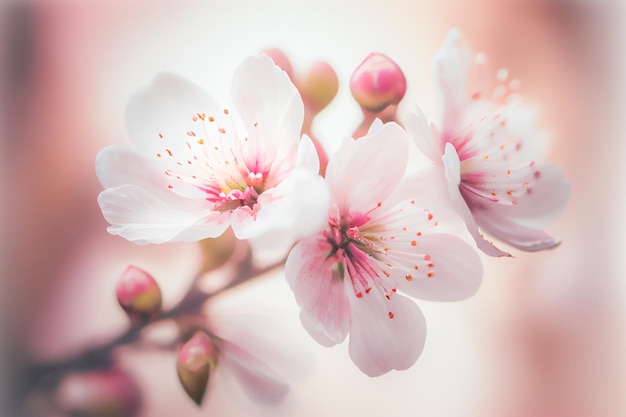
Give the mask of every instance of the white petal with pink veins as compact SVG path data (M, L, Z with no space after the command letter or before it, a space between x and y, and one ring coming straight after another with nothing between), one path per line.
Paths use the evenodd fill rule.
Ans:
M547 157L552 142L550 132L538 128L540 119L539 110L536 105L534 105L521 99L517 99L508 103L498 111L502 118L507 120L507 129L510 134L515 135L523 139L520 148L517 153L517 158L522 161L541 160Z
M349 138L344 139L340 149L330 160L326 172L326 178L330 188L332 199L342 210L347 209L364 212L389 196L404 175L408 158L408 138L406 133L401 127L394 123L387 123L380 130L373 134L356 140Z
M480 285L483 271L481 262L476 250L456 236L438 233L429 233L416 239L415 252L419 255L412 257L407 256L399 262L405 269L395 268L390 270L391 276L397 283L398 289L414 297L432 301L459 301L470 297L475 294Z
M442 47L440 51L435 58L434 63L434 68L435 78L438 83L443 95L443 105L444 109L443 122L441 126L441 133L445 137L461 126L458 125L462 116L462 109L467 99L467 92L466 85L472 62L472 56L471 51L458 30L452 29L447 34Z
M538 251L552 248L559 245L560 241L552 237L543 231L538 229L529 228L520 224L513 219L508 218L501 215L501 211L484 209L482 210L476 210L474 214L477 221L481 226L484 231L504 242L519 249L527 251Z
M205 194L195 186L175 181L166 175L162 167L153 160L140 155L131 148L123 146L109 146L99 152L96 159L96 175L104 188L112 188L130 184L139 186L160 196L164 200L185 198L204 198ZM174 188L170 188L173 184L177 184Z
M232 86L232 94L235 106L250 136L251 145L263 142L263 152L269 163L275 160L279 162L297 149L304 115L304 105L297 90L285 72L279 69L269 57L264 55L257 57L249 57L239 66L234 75Z
M531 228L542 228L555 221L562 213L565 208L567 202L571 191L571 185L564 170L559 165L551 163L537 163L536 168L539 174L525 195L520 197L516 205L508 207L493 207L490 211L500 216L509 218L516 223Z
M285 274L288 282L295 295L297 303L301 306L301 320L304 327L317 342L325 346L332 346L343 341L348 333L350 322L350 306L344 289L343 266L337 265L334 259L326 257L330 250L330 245L322 239L315 237L299 242L290 253L286 263Z
M226 214L213 212L207 209L205 201L188 199L180 197L164 200L157 194L135 185L125 185L120 187L107 189L99 195L98 201L105 219L112 225L107 229L110 233L118 235L136 243L162 243L170 241L196 241L201 239L220 236L228 226L228 218Z
M164 73L158 75L151 84L141 90L130 99L126 112L127 126L131 140L142 155L152 157L159 153L164 154L169 150L176 155L187 153L185 141L187 137L187 132L194 131L197 127L191 117L198 113L217 114L222 111L212 97L198 86L174 74Z
M454 146L448 143L445 148L445 152L442 158L444 163L446 176L448 183L448 190L451 203L465 222L467 229L474 239L479 249L488 255L497 257L506 256L511 256L510 254L499 249L494 245L486 240L479 231L475 220L467 204L459 190L460 178L460 162Z
M448 185L443 165L434 165L406 175L401 181L387 201L385 205L394 206L408 200L415 200L417 205L422 208L427 208L435 217L439 223L439 232L457 233L465 230L465 225L458 213L450 202L450 197L448 191Z
M211 97L193 84L175 75L163 74L131 98L127 111L128 129L137 150L124 150L117 147L106 149L99 154L96 171L103 185L108 188L100 198L103 213L112 225L109 230L134 241L159 243L171 240L194 240L214 236L224 231L231 220L237 238L264 238L266 253L285 253L294 241L313 233L323 224L329 199L324 182L317 174L319 162L310 138L299 138L303 116L303 105L298 92L285 73L266 56L248 58L236 70L232 87L235 104L241 114L217 106Z
M280 261L286 257L293 244L299 240L306 238L321 230L326 223L329 204L329 196L327 186L323 178L307 170L297 169L269 195L271 201L258 214L256 223L263 225L265 231L250 237L250 242L254 257L266 264Z
M265 192L260 195L253 212L246 207L235 210L232 220L232 226L236 236L241 239L247 239L261 236L275 231L292 236L289 246L297 239L304 238L319 230L325 223L328 211L329 199L327 187L322 177L305 168L296 168L276 188Z
M407 369L413 365L422 352L426 335L426 323L420 310L414 302L399 294L394 294L388 299L376 290L357 298L351 288L347 288L351 285L347 280L346 287L352 311L352 322L350 327L349 348L350 357L360 370L369 376L379 376L394 369L399 370Z

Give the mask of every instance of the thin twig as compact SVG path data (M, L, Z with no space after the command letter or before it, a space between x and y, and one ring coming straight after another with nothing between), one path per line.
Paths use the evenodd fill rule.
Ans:
M31 363L23 371L23 394L29 393L43 378L50 376L55 379L68 371L90 369L110 366L113 361L112 354L113 350L121 346L132 344L138 340L142 331L153 324L169 319L176 319L185 315L198 313L206 302L214 296L283 265L283 260L263 268L254 267L250 257L246 258L238 263L235 275L225 286L211 293L202 292L198 286L198 281L203 274L199 275L181 300L170 309L161 313L150 321L129 327L126 331L114 338L100 345L89 347L77 354L62 360L46 363ZM21 398L25 399L25 395Z

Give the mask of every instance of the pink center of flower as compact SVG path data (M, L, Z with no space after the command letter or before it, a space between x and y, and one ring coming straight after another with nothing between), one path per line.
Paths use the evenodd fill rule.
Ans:
M455 148L459 157L461 181L460 190L466 200L477 198L492 202L510 205L517 203L519 197L530 191L530 184L541 175L532 161L525 160L522 155L523 139L510 129L506 116L500 113L496 113L490 116L485 116L468 126L462 131L448 140Z
M270 167L273 163L265 157L257 143L250 143L248 137L239 137L228 110L224 108L223 115L208 116L204 113L197 113L192 116L192 121L199 126L185 133L187 137L183 147L179 145L174 153L174 146L156 154L157 158L164 158L168 167L165 171L166 175L198 189L206 194L205 199L212 204L212 209L221 212L231 211L239 208L254 209L260 194L272 186L268 181ZM158 139L166 143L174 138L167 138L158 133ZM178 187L170 183L167 187L176 192ZM287 172L289 167L279 165L280 171Z
M420 241L427 230L438 226L438 223L427 209L417 210L413 208L416 204L415 200L408 200L388 210L380 211L383 204L379 202L375 207L364 213L356 212L346 212L330 216L328 223L329 227L323 234L324 240L331 246L326 259L332 259L335 263L339 277L350 279L354 293L358 299L375 290L389 301L396 290L396 279L401 278L408 282L421 278L435 279L435 262ZM390 310L388 316L392 319L397 315Z
M509 106L518 98L519 80L509 78L509 71L501 68L497 74L497 83L491 94L483 88L470 87L469 99L464 110L459 117L469 114L475 114L477 110L491 112L473 121L459 131L444 129L443 139L455 147L461 163L461 179L460 190L466 200L474 202L469 207L487 204L491 202L509 205L517 204L518 198L531 191L532 182L541 176L533 161L523 160L522 151L524 136L528 133L511 126ZM484 56L478 55L477 62L484 60ZM489 102L491 110L486 110L484 105Z
M351 280L355 294L359 299L376 287L389 299L396 289L384 284L380 277L389 276L389 272L384 269L378 261L385 258L385 251L381 240L368 230L367 224L370 220L369 214L381 205L379 202L378 206L364 214L360 213L351 213L338 217L331 217L328 222L330 229L323 233L331 248L328 258L334 257L337 261L340 269L344 265ZM392 312L389 318L393 318Z

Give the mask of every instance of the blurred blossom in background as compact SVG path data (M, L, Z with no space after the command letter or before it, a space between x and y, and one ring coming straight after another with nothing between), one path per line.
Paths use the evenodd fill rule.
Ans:
M564 166L572 183L572 196L563 216L546 231L564 241L558 249L539 253L515 253L516 259L483 259L486 273L479 294L464 302L452 304L420 303L430 327L425 350L413 369L368 379L347 359L346 344L331 350L316 346L298 326L297 307L281 273L243 289L237 301L262 311L280 308L294 318L294 336L316 354L316 367L310 379L295 383L285 415L581 417L626 416L625 260L626 203L624 162L626 122L624 6L620 1L545 0L341 1L136 1L6 0L0 4L0 118L2 265L0 289L2 319L0 415L7 415L16 405L24 363L67 356L90 344L101 342L126 329L126 318L116 304L114 289L119 274L131 263L150 271L163 289L163 305L170 306L185 292L201 256L195 244L138 246L109 234L95 199L101 190L94 173L95 154L106 145L130 143L124 125L125 104L130 95L162 71L173 71L193 80L227 104L233 70L245 57L271 47L281 48L291 59L297 73L319 58L332 64L339 76L339 96L320 116L312 128L330 152L361 123L359 107L350 97L348 83L352 72L369 52L378 51L396 60L408 78L408 100L418 103L431 120L440 105L431 72L432 60L449 28L458 26L475 51L484 51L494 72L503 66L522 82L522 93L541 108L542 124L552 131L553 143L550 159ZM142 416L207 415L186 398L175 377L174 354L122 350L118 361L135 377L143 398ZM269 290L271 297L254 296Z

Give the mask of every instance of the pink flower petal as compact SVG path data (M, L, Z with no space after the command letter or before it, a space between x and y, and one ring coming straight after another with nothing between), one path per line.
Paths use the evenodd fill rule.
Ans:
M425 207L430 212L434 214L439 224L439 228L441 232L455 233L465 231L465 225L461 220L456 210L451 204L448 189L448 184L445 174L443 165L431 165L431 166L405 175L392 194L385 203L386 206L393 207L408 200L413 200L417 202L415 207L422 211Z
M517 160L526 162L533 160L538 161L546 158L550 149L551 141L551 136L549 132L538 128L540 120L539 110L536 104L524 101L520 96L516 99L508 102L498 110L502 118L507 120L507 132L524 140L517 152Z
M260 195L253 212L246 207L235 210L231 220L234 233L240 239L254 238L259 241L264 241L269 251L276 247L283 257L296 240L307 237L321 229L326 224L329 201L329 196L326 184L322 177L306 168L296 168L275 188Z
M441 129L442 137L447 138L451 136L460 126L458 125L462 116L461 112L467 98L467 89L466 85L469 73L472 63L472 54L470 49L463 39L460 32L456 29L452 29L447 34L442 47L434 60L434 68L435 78L438 83L443 95L444 106L444 114Z
M228 341L232 344L242 347L251 352L265 364L277 378L287 382L308 377L312 371L313 358L297 339L289 338L277 338L276 335L290 333L293 329L290 322L280 315L261 313L254 309L250 309L250 313L242 312L245 306L239 305L240 301L234 302L232 294L212 300L205 312L210 321L211 332L220 338ZM294 319L293 326L298 325Z
M454 146L448 143L445 148L445 152L442 159L444 163L446 176L448 183L448 189L451 203L465 222L467 229L474 239L478 248L488 255L496 257L511 256L510 254L501 250L485 239L479 231L475 220L468 206L459 190L460 178L460 162Z
M519 249L527 251L537 251L554 248L560 244L560 242L541 230L531 228L521 225L513 220L500 215L499 211L485 209L483 210L476 210L474 214L482 229L491 235Z
M551 163L538 163L535 170L539 173L532 186L524 196L520 197L516 205L508 207L494 207L492 211L503 217L509 218L519 224L531 228L542 228L556 220L562 213L565 208L567 202L571 191L571 185L564 170L558 165Z
M300 138L300 131L302 126L304 114L304 105L297 90L285 72L275 65L269 57L264 55L257 57L249 57L238 67L234 75L232 85L232 94L235 105L250 137L250 145L257 143L263 143L263 151L268 162L275 160L280 163L284 159L296 151ZM254 151L249 155L256 155Z
M218 367L226 367L235 378L237 383L249 399L262 404L275 404L283 400L289 391L289 385L279 378L264 361L248 350L227 341L223 341Z
M437 163L440 163L444 145L436 131L433 131L433 127L429 124L420 108L415 105L415 108L411 112L407 114L404 121L404 125L407 131L422 153L431 160Z
M312 141L307 135L303 135L301 139L299 144L297 156L296 165L298 167L308 168L312 172L316 174L319 172L320 164L319 157Z
M265 230L249 238L254 257L266 263L276 262L285 258L295 242L308 237L322 229L326 223L329 204L329 195L326 183L322 177L305 168L296 168L285 181L284 181L271 193L267 199L263 195L260 201L262 208L258 213L256 222L265 225ZM264 203L269 200L268 204Z
M159 195L135 185L125 185L120 187L107 189L99 195L98 202L105 218L111 225L108 229L110 233L121 236L136 243L162 243L170 241L194 241L210 237L216 237L222 234L229 224L227 213L218 213L212 212L204 207L204 201L188 199L171 194L174 198L164 199Z
M163 200L176 199L180 196L204 199L206 195L196 187L179 181L174 181L164 173L164 169L154 160L139 155L134 149L123 146L109 146L99 152L96 159L96 175L104 188L113 188L128 184L136 185L157 195ZM175 182L175 188L168 187Z
M325 258L330 251L330 245L323 239L315 237L299 242L290 253L286 263L285 274L288 282L295 295L297 303L301 306L301 320L305 328L316 341L325 346L332 346L343 341L348 333L350 322L350 306L344 289L343 274L333 258Z
M375 133L356 140L347 137L343 142L340 149L330 160L326 173L326 178L330 188L333 202L342 210L360 211L365 212L387 198L401 179L404 174L408 160L408 140L406 132L395 123L388 123Z
M349 350L350 357L360 370L369 376L379 376L394 369L401 370L407 369L414 364L422 352L426 335L426 323L420 310L414 302L399 294L393 294L389 300L382 294L375 290L363 295L362 298L357 298L350 287L350 281L346 279L346 291L349 295L352 312L352 322L350 327Z
M522 250L529 251L537 251L551 248L557 246L560 242L541 230L546 225L555 220L562 212L568 199L570 190L569 182L563 170L557 165L549 163L536 164L537 175L529 186L526 193L519 198L516 205L503 205L495 203L471 202L473 217L480 228L494 237ZM470 201L474 198L470 196Z
M475 294L480 285L483 271L481 262L476 250L462 240L455 236L441 233L429 233L417 239L416 251L424 255L420 259L419 268L415 269L416 263L409 256L405 260L404 265L406 269L395 269L391 271L391 276L397 283L398 289L414 297L432 301L459 301L470 297Z
M131 139L136 146L138 152L145 156L153 158L157 154L164 154L168 150L178 157L186 154L188 150L186 146L187 132L196 130L197 126L192 119L193 115L204 112L208 115L217 114L222 111L212 97L198 86L176 75L165 73L157 76L152 83L138 92L130 99L126 112L127 126Z

